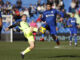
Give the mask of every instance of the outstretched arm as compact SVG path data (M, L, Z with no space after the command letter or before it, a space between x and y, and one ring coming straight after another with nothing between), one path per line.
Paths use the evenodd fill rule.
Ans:
M18 26L20 26L20 22L16 22L18 23L12 25L5 29L5 31L7 31L12 28Z

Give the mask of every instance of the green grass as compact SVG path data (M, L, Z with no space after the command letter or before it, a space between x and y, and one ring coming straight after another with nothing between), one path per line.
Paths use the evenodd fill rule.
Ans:
M80 60L80 45L79 45L76 47L74 45L71 47L72 46L68 46L68 41L61 41L61 45L59 49L58 47L57 49L53 47L56 45L54 42L36 42L35 45L36 45L34 50L27 54L25 56L24 60ZM20 52L24 50L28 45L28 43L26 42L15 42L11 43L7 42L0 42L0 60L22 60L20 54ZM78 45L79 43L80 44L79 42Z

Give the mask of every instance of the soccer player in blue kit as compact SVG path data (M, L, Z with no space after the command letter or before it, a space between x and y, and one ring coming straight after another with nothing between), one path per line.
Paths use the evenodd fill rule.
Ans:
M71 47L72 43L72 38L74 35L75 46L77 46L77 32L78 24L76 22L76 18L74 17L75 15L75 13L72 13L72 17L69 18L68 22L68 26L70 29L70 40L69 44Z
M43 12L41 20L45 22L46 22L46 29L48 29L49 30L52 37L57 44L58 45L60 45L60 43L57 36L56 29L56 18L58 11L55 9L50 8L52 7L48 2L47 6L47 10Z

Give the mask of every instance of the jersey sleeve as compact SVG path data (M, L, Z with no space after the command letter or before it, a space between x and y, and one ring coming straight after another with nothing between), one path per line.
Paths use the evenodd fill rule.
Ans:
M43 12L41 20L44 21L45 21L45 14Z
M70 17L67 22L67 26L68 25L72 24L70 22Z
M18 22L8 27L10 29L17 26L20 26L20 22Z

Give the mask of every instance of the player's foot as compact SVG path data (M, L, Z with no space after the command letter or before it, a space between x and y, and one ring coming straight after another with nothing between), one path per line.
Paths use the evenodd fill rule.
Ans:
M72 41L70 41L69 44L69 46L72 46Z
M79 45L74 45L77 47Z
M60 45L60 42L58 40L57 45Z
M56 46L53 48L60 48L60 46Z
M77 47L77 43L75 43L76 48Z
M24 59L24 55L21 51L21 55L22 59Z

